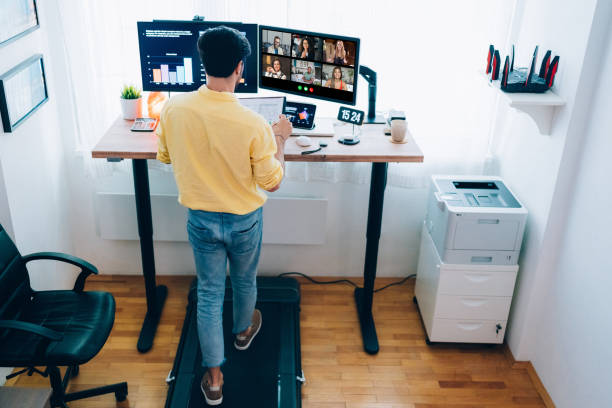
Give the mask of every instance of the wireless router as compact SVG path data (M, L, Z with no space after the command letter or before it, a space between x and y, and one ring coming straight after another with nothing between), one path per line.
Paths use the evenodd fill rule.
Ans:
M505 92L512 93L544 93L552 87L558 69L559 61L559 56L555 56L551 62L551 50L547 51L542 61L539 73L535 74L535 69L538 51L539 46L536 46L533 55L530 66L518 68L514 69L514 46L512 46L512 57L506 56L503 69L499 79L500 61L499 51L494 49L494 45L490 45L487 58L486 74L493 80L500 80L500 89Z

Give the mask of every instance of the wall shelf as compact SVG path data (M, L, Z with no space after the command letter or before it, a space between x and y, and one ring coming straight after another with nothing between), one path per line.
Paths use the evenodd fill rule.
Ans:
M521 112L525 113L531 117L537 126L540 133L546 135L550 135L552 124L556 111L556 107L565 105L564 99L550 90L540 94L532 93L509 93L503 92L500 88L500 80L491 81L485 75L485 79L490 87L497 89L507 101L510 107L514 108Z

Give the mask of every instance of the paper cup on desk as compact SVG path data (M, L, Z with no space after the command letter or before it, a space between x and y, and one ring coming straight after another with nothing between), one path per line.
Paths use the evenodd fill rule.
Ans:
M406 139L407 127L406 121L402 119L395 119L391 121L391 141L394 143L406 143Z

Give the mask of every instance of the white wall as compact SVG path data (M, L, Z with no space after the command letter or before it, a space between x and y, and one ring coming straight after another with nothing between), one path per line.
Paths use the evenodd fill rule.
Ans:
M10 212L9 205L7 197L1 159L0 161L0 223L7 232L10 237L14 239L14 236ZM0 367L0 387L5 383L6 379L5 377L12 372L12 367Z
M2 167L2 163L0 160L0 223L7 232L10 237L14 239L14 235L9 205L6 190L3 171Z
M580 106L576 98L579 86L596 0L582 1L579 7L566 1L564 6L553 0L541 1L529 0L524 2L524 8L516 41L518 66L527 66L536 43L540 45L540 56L548 49L561 56L559 73L555 81L555 88L567 104L556 112L551 135L541 135L532 120L526 115L502 105L503 114L496 129L498 137L496 148L501 176L509 183L530 212L520 262L520 271L512 309L507 340L517 359L528 359L528 345L522 343L531 339L525 335L533 299L538 296L534 291L542 258L542 250L547 234L548 218L562 155L567 141L575 108Z
M612 151L612 95L612 30L600 49L604 57L597 90L592 101L588 127L585 131L582 154L579 158L579 170L563 181L572 186L568 200L568 209L564 212L565 224L560 233L562 240L557 249L554 266L550 271L545 291L540 291L541 296L536 313L538 323L533 333L531 359L539 374L558 407L579 407L612 406L612 396L609 391L612 376L608 364L612 359L610 340L612 336L612 300L609 291L612 286L612 260L610 256L612 223L612 196L607 185L612 169L610 158Z
M69 191L65 169L64 146L58 113L57 96L62 90L54 80L56 66L49 52L48 35L48 22L46 18L47 2L39 2L41 28L28 35L13 42L0 49L0 72L4 72L36 53L43 53L50 100L11 133L0 133L0 158L4 179L5 198L8 204L17 246L23 254L39 251L55 251L72 252L69 221ZM72 269L59 264L45 261L37 261L29 266L31 274L32 284L35 289L70 286L72 282Z
M550 48L561 56L562 70L556 82L557 91L568 103L557 112L551 136L540 135L532 121L524 115L506 109L496 130L502 135L496 147L501 173L513 187L530 211L530 215L520 264L521 270L511 314L508 343L516 359L531 361L555 403L560 407L591 406L609 406L612 402L604 384L609 384L612 378L602 362L610 361L610 352L606 340L612 333L609 314L612 304L604 290L610 287L608 273L611 268L604 242L609 244L611 218L607 213L610 207L610 195L606 190L606 177L610 172L609 157L611 150L609 138L612 128L609 116L612 101L609 96L612 61L610 56L612 3L605 1L580 2L580 8L575 4L530 0L525 3L525 11L519 33L519 44L540 44L540 51ZM544 19L552 24L541 24Z

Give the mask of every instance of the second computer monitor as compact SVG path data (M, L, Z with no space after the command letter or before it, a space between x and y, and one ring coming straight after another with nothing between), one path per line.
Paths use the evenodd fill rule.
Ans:
M358 63L359 53L359 39L355 38L268 26L259 26L260 38L259 87L342 103L354 105L356 100L357 79L359 71Z

